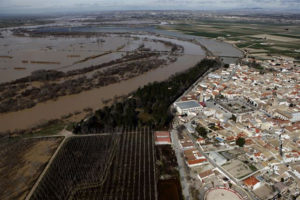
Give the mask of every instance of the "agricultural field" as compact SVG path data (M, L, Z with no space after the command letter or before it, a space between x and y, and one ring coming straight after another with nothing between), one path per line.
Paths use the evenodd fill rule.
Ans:
M171 25L159 26L163 29L179 31L186 34L211 38L216 38L230 43L247 52L252 56L262 59L270 58L270 56L285 56L300 59L300 52L299 48L300 44L300 29L299 25L295 24L257 23L243 22L244 21L239 22L225 21L204 20L202 21L191 21L177 22Z
M82 136L71 138L65 143L48 170L30 199L90 199L156 199L157 192L156 191L155 164L153 136L152 131L143 129L145 130L138 130L92 136Z
M14 138L2 138L0 141L0 198L1 200L16 199L24 199L38 178L42 171L62 140L62 137L54 137L50 138L30 138L26 139Z

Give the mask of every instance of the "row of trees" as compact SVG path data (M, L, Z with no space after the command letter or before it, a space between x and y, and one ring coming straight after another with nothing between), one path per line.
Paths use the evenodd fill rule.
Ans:
M43 199L66 199L71 193L74 188L85 183L87 184L101 181L105 174L108 160L111 160L111 152L114 148L115 142L117 136L113 134L106 136L101 136L77 138L72 138L65 143L57 155L30 199L36 200Z
M133 93L132 97L108 107L108 106L95 112L95 114L87 120L79 122L74 129L74 133L90 133L101 132L104 130L117 127L128 126L136 127L137 126L148 126L154 128L163 128L168 127L169 123L173 118L173 117L168 107L191 85L210 68L219 67L221 64L215 60L204 59L194 67L182 73L173 76L167 80L162 82L155 82L147 85Z
M152 199L155 195L155 170L153 136L151 129L119 129L115 132L105 136L79 137L71 138L65 143L50 166L34 193L31 199L56 199L58 200L67 199Z

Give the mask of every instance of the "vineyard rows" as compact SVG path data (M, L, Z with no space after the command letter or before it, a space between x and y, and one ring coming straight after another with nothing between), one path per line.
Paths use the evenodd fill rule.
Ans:
M32 199L54 199L58 200L63 199L126 199L130 200L135 199L157 199L156 183L155 176L155 166L153 132L147 129L141 130L127 130L106 135L102 135L89 137L82 137L70 138L62 148L48 170L31 198Z

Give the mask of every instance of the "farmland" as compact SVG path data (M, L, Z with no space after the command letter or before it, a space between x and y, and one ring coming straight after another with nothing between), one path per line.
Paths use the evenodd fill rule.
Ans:
M253 22L253 23L242 21L232 21L223 19L225 20L202 20L178 21L174 24L161 26L162 29L175 30L186 34L211 38L216 38L235 45L243 50L248 52L251 55L261 59L265 59L271 56L286 56L298 59L300 58L299 50L300 40L300 32L299 25L295 24L262 22Z
M122 131L109 134L105 134L94 136L83 136L71 138L65 143L48 170L30 199L100 199L156 199L156 188L154 148L153 140L151 131L147 129L140 130Z
M0 200L13 199L24 199L31 188L44 168L63 138L57 137L52 138L41 138L37 139L31 138L27 139L13 138L8 139L3 137L0 142L0 158L1 156L0 165Z

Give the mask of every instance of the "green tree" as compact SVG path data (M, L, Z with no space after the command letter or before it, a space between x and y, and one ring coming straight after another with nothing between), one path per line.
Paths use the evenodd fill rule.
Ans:
M131 98L124 99L111 105L96 111L94 117L84 121L82 120L76 127L74 131L79 134L82 133L88 133L99 132L119 127L127 127L146 126L157 129L168 128L173 118L173 116L169 109L170 105L188 88L201 76L210 68L220 67L220 63L215 60L204 59L194 67L189 69L185 72L174 75L167 80L162 82L154 82L139 88L139 89L131 94ZM205 138L207 134L207 129L201 128L199 134ZM145 115L147 116L149 120L145 120Z
M207 137L207 133L208 133L206 129L206 128L199 126L197 126L196 130L199 134L201 136L205 138Z
M236 144L241 147L243 147L245 143L245 138L240 137L236 140Z
M235 123L237 119L238 118L234 115L232 115L232 117L230 119L234 121Z

